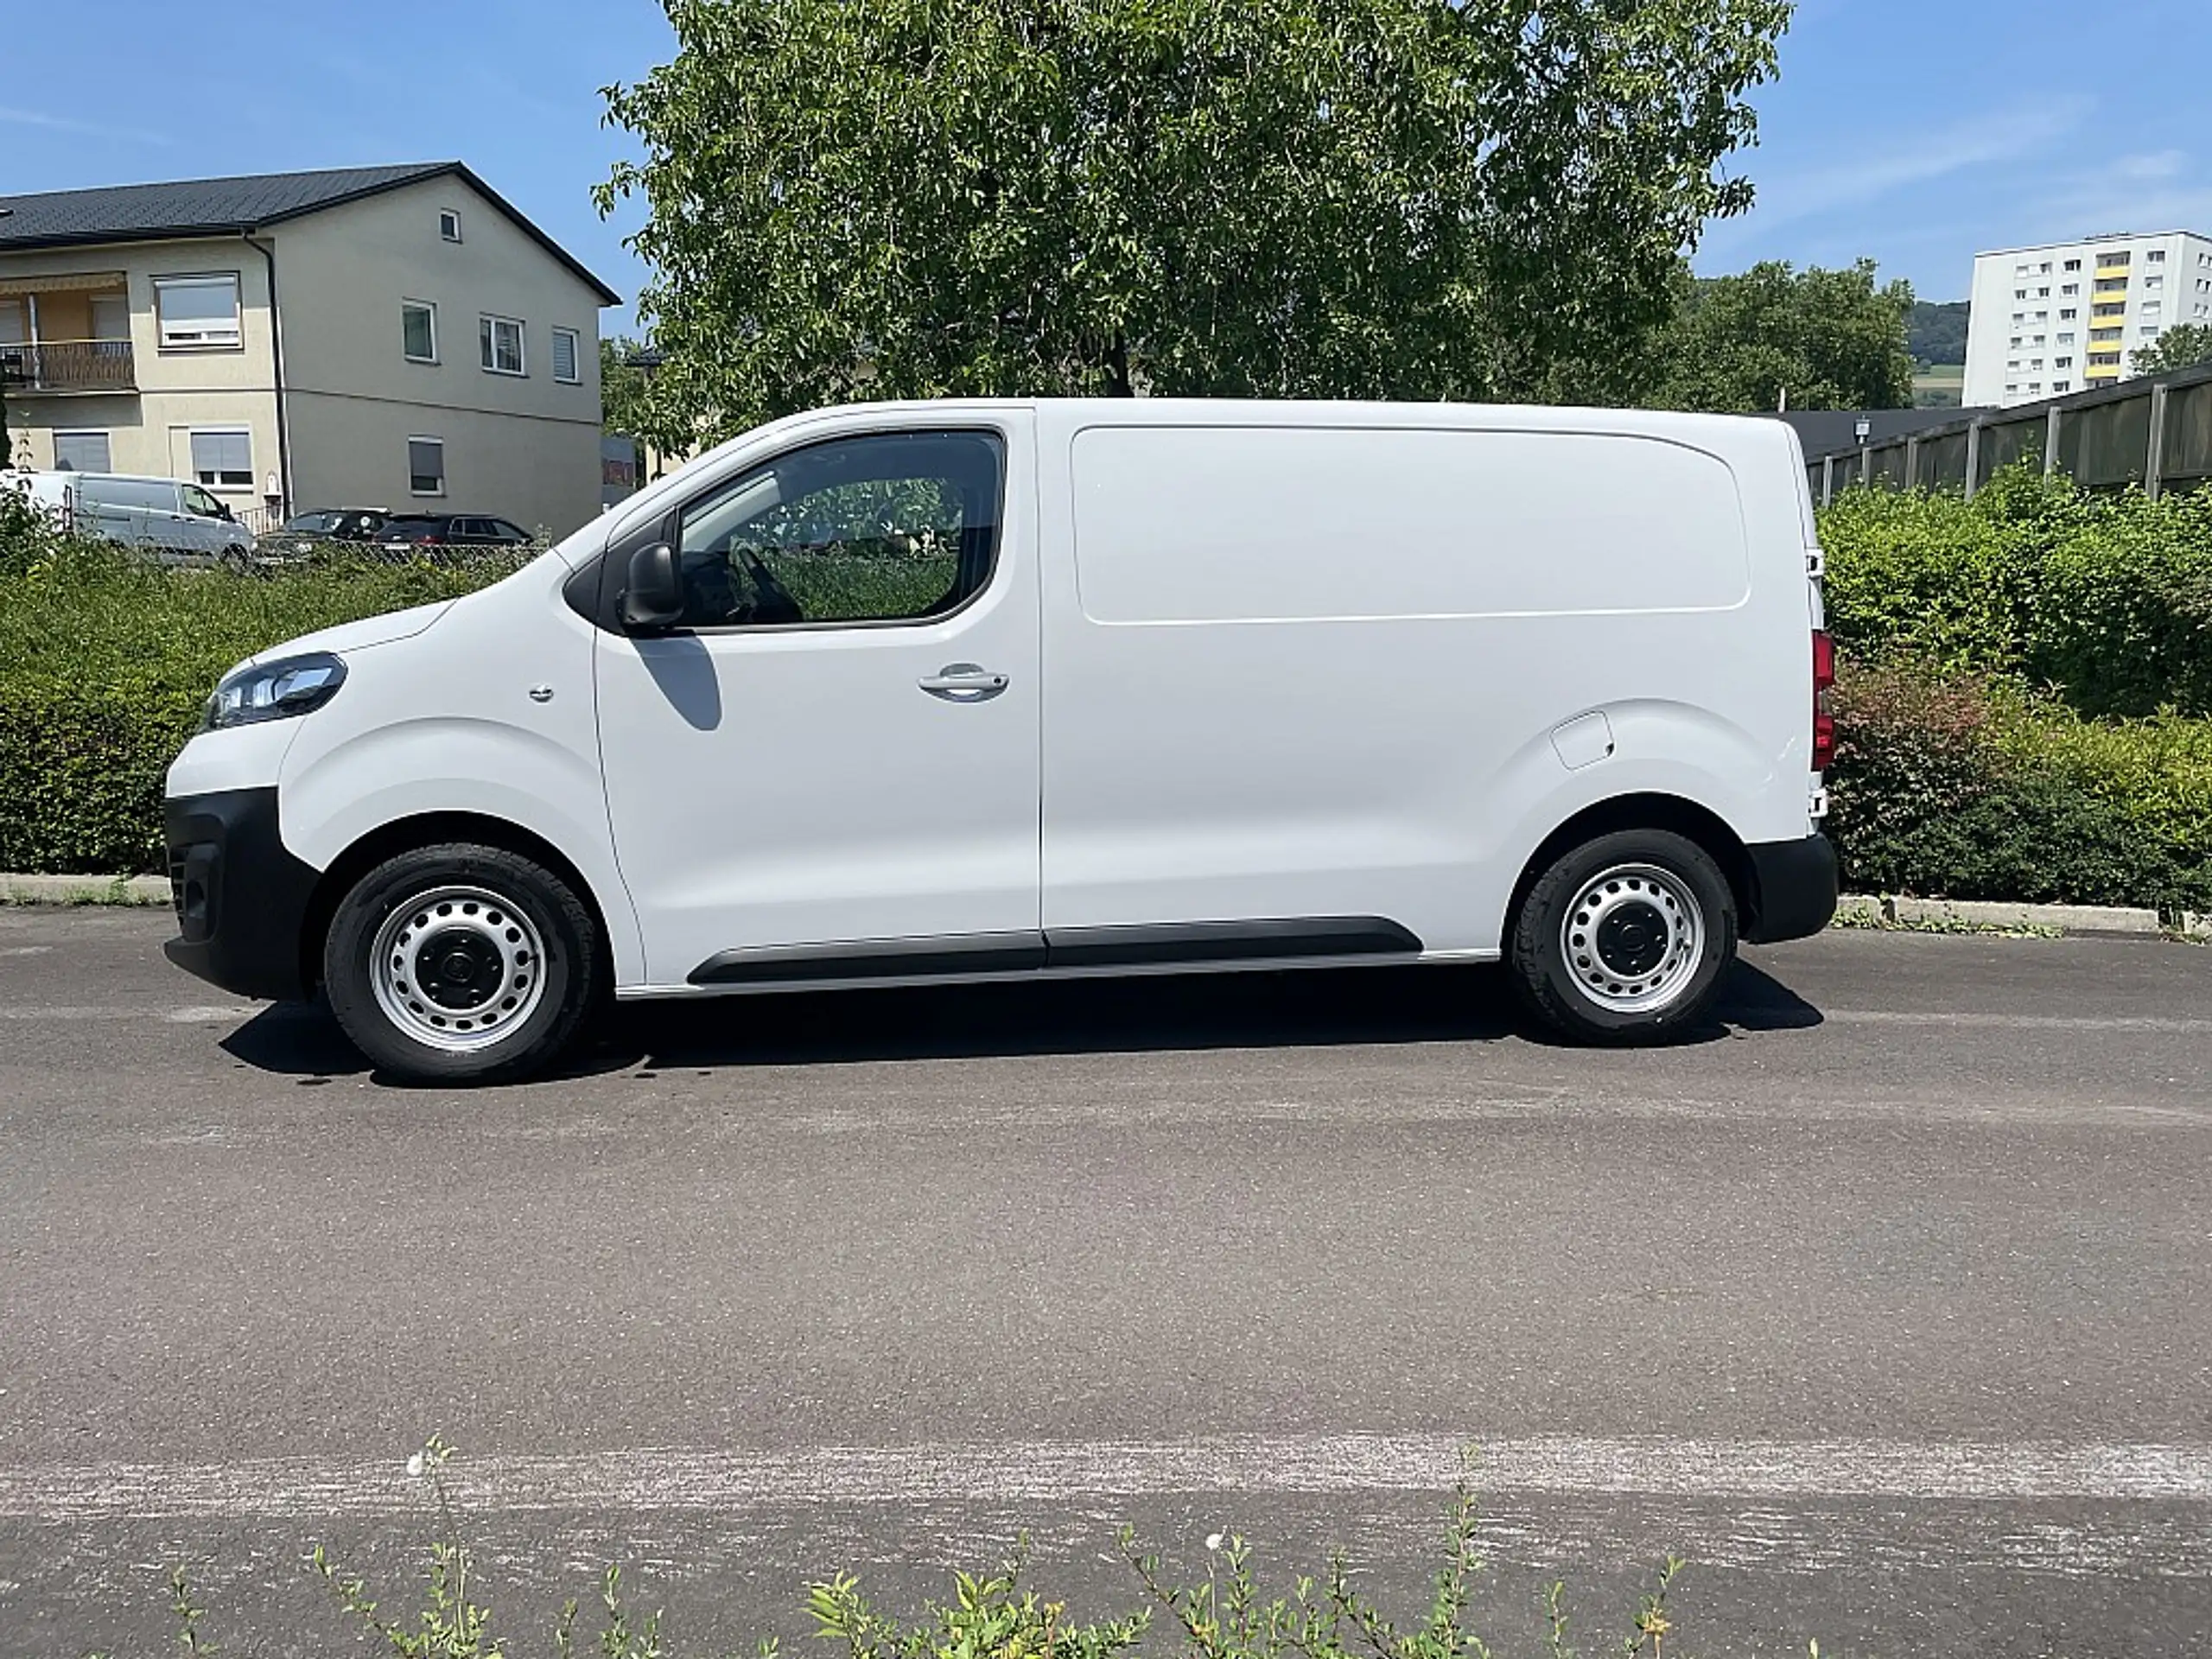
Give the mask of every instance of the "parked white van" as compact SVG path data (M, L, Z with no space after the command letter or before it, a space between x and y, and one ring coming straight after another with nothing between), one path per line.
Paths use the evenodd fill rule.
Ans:
M512 1077L552 1062L598 1001L1052 975L1499 960L1541 1017L1580 1040L1657 1039L1700 1024L1738 944L1814 933L1834 912L1837 865L1819 829L1831 731L1820 697L1828 669L1812 511L1797 441L1778 421L1573 409L1139 400L938 402L831 409L778 422L702 456L490 589L293 640L230 673L168 776L167 834L180 929L169 957L215 984L252 996L296 997L321 984L346 1033L378 1066L414 1079Z
M158 557L189 563L244 563L251 554L255 540L222 501L196 483L168 478L63 471L14 474L9 481L21 493L48 509L69 531L149 550Z

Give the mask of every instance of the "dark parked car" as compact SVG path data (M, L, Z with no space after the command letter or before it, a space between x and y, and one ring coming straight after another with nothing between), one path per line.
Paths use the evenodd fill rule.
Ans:
M309 556L327 543L366 543L377 540L391 516L382 509L341 508L310 510L296 513L277 528L263 533L257 539L257 557L265 561L289 561Z
M423 547L508 547L526 544L532 539L529 533L507 520L486 516L410 514L391 516L385 524L377 539L389 550L406 551Z

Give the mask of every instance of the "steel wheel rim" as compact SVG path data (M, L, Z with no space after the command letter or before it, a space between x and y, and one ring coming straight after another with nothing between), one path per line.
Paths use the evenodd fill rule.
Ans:
M526 1022L543 1000L545 951L540 931L521 907L489 889L466 884L446 884L424 890L391 910L378 930L369 959L371 986L379 1009L392 1026L412 1040L442 1052L480 1052Z
M1561 922L1561 957L1580 995L1600 1008L1617 1014L1646 1014L1663 1010L1682 997L1703 959L1707 929L1701 905L1680 874L1652 864L1630 863L1609 868L1584 882Z

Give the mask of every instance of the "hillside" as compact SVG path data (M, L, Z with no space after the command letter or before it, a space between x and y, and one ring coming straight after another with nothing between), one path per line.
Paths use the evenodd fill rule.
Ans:
M1965 360L1970 307L1970 302L1915 302L1909 320L1909 351L1917 365L1963 364Z

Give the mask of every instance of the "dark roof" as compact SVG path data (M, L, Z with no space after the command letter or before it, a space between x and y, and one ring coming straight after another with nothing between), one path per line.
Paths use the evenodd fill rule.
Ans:
M1860 411L1793 410L1779 416L1796 429L1804 454L1810 459L1856 448L1856 422L1864 417L1869 423L1868 442L1878 443L1953 422L1982 411L1953 407Z
M253 231L419 181L450 175L461 178L601 296L603 304L619 304L620 297L461 162L450 161L108 187L26 195L0 195L0 254L35 249L231 234Z

